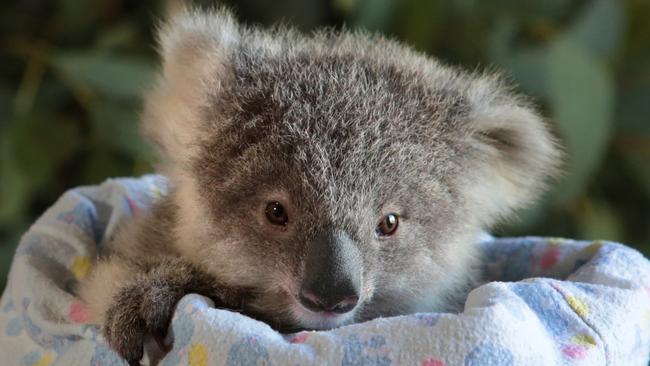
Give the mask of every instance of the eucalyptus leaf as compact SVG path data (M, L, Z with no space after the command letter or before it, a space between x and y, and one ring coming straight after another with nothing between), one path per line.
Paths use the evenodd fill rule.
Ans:
M580 194L595 172L605 153L612 129L612 116L614 105L614 91L609 73L605 67L571 39L559 39L550 46L545 59L546 65L545 73L551 111L556 125L566 144L568 158L567 175L561 182L555 193L555 202L564 203Z
M139 101L143 92L153 83L155 68L152 63L138 58L126 57L118 57L109 53L99 52L61 52L51 56L50 60L55 69L62 74L65 79L73 82L73 87L84 88L94 91L102 96L125 100Z
M372 31L378 31L389 32L391 28L395 13L398 7L398 0L358 0L356 12L356 15L353 21L355 26L359 26Z
M499 65L504 65L512 55L514 51L514 41L519 25L513 18L507 17L502 17L496 26L492 29L488 38L489 47L487 47L487 53L491 61Z
M622 2L617 0L593 0L587 3L585 11L581 13L567 33L567 37L579 44L587 50L594 56L602 58L606 58L611 57L619 46L624 26L624 15L622 7Z
M109 147L127 156L131 156L145 158L151 158L152 154L150 147L139 134L139 110L129 105L108 102L106 101L97 101L92 107L91 111L92 125L92 132L94 136L101 145Z
M540 71L545 69L545 60L546 48L538 47L514 48L514 40L518 27L514 20L506 18L494 29L489 38L490 45L489 50L490 59L509 75L513 78L517 85L523 89L524 91L537 97L541 97L546 95L546 77L544 73Z
M528 93L537 97L542 97L547 95L547 81L544 73L540 71L545 69L545 57L546 50L541 48L531 48L523 49L516 51L506 60L502 64L505 70L509 70L509 72L518 86Z
M137 37L137 30L134 24L125 22L116 25L101 33L95 42L96 47L102 49L111 49L123 47L127 47L133 44Z

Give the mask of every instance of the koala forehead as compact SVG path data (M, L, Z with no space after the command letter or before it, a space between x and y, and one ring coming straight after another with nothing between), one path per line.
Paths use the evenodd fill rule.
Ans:
M252 42L235 49L231 62L232 74L221 93L214 96L206 110L205 119L219 118L212 136L208 137L197 160L198 176L211 176L211 190L222 184L222 191L239 192L248 196L258 190L285 190L290 195L313 200L312 206L327 205L332 212L357 208L362 205L379 207L407 194L414 195L422 185L443 184L455 167L453 156L458 148L458 121L466 116L468 107L458 91L445 84L435 86L435 78L422 70L415 70L391 61L374 59L362 52L333 47L317 49L307 47L295 49L288 46L285 52L263 53Z
M286 27L267 30L241 25L225 10L206 12L188 9L161 26L159 38L163 62L159 83L148 93L143 114L142 131L157 147L162 159L161 168L174 185L199 194L204 201L231 200L236 207L277 190L308 207L325 207L330 216L344 211L361 213L359 208L404 203L406 199L416 200L412 207L421 209L442 199L448 212L465 212L482 225L489 226L538 197L550 178L557 174L561 151L536 109L496 73L469 73L444 65L399 43L360 32L324 31L305 37ZM452 200L463 200L465 208Z

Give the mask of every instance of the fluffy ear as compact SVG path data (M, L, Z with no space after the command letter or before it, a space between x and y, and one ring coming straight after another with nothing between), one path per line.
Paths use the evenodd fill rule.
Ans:
M477 78L468 88L466 93L470 104L470 142L476 154L475 165L473 169L476 174L467 182L474 200L481 203L482 216L487 217L486 225L490 225L513 210L533 201L541 194L549 179L558 175L562 154L561 149L552 136L543 119L531 106L519 97L511 93L508 87L504 86L497 76Z
M162 60L162 73L155 87L146 97L142 125L143 134L156 145L165 161L171 163L182 163L192 156L201 135L200 130L202 122L200 112L210 96L215 95L230 76L230 60L232 51L239 38L239 27L229 12L225 10L206 12L195 10L181 9L160 27L158 34L159 50Z

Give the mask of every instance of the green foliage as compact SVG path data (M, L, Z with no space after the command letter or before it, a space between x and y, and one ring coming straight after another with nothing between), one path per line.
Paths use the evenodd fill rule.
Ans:
M473 69L501 70L539 105L566 149L566 174L536 207L522 213L519 221L499 229L499 233L565 236L588 239L604 238L626 242L650 254L650 20L650 2L639 0L489 0L278 0L271 3L260 0L230 1L244 22L268 24L281 20L307 30L326 25L368 28L402 40L449 63ZM5 5L0 19L0 167L0 284L18 239L27 226L68 187L98 183L107 177L137 175L151 170L152 153L136 132L142 93L154 80L157 63L152 32L162 9L161 1L126 2L114 0L31 0Z
M597 60L590 58L577 42L568 38L553 43L546 52L545 65L546 92L552 118L555 122L559 133L564 139L568 157L567 174L556 191L556 201L570 201L580 194L598 166L606 149L610 135L614 100L612 87L607 70Z
M53 70L74 87L98 92L101 97L127 101L137 99L151 82L152 76L153 64L136 58L128 58L96 51L86 52L63 52L51 54L50 60Z

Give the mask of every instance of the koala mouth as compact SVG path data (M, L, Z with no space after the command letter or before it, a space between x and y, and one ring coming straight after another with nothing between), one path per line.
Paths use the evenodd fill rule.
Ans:
M348 295L322 297L308 291L301 290L298 299L301 305L312 312L321 314L329 317L344 314L349 312L355 308L359 300L357 293L352 293Z
M314 311L302 304L300 300L296 299L291 307L291 312L301 328L313 330L325 330L335 328L350 322L353 320L357 309L356 301L354 305L347 305L344 312L342 308L336 311Z
M289 308L295 323L302 330L327 330L339 327L354 322L366 302L372 297L373 289L373 285L369 285L363 289L360 297L355 295L349 296L335 304L325 304L323 299L316 298L308 293L301 292L300 294L291 296L293 300Z

